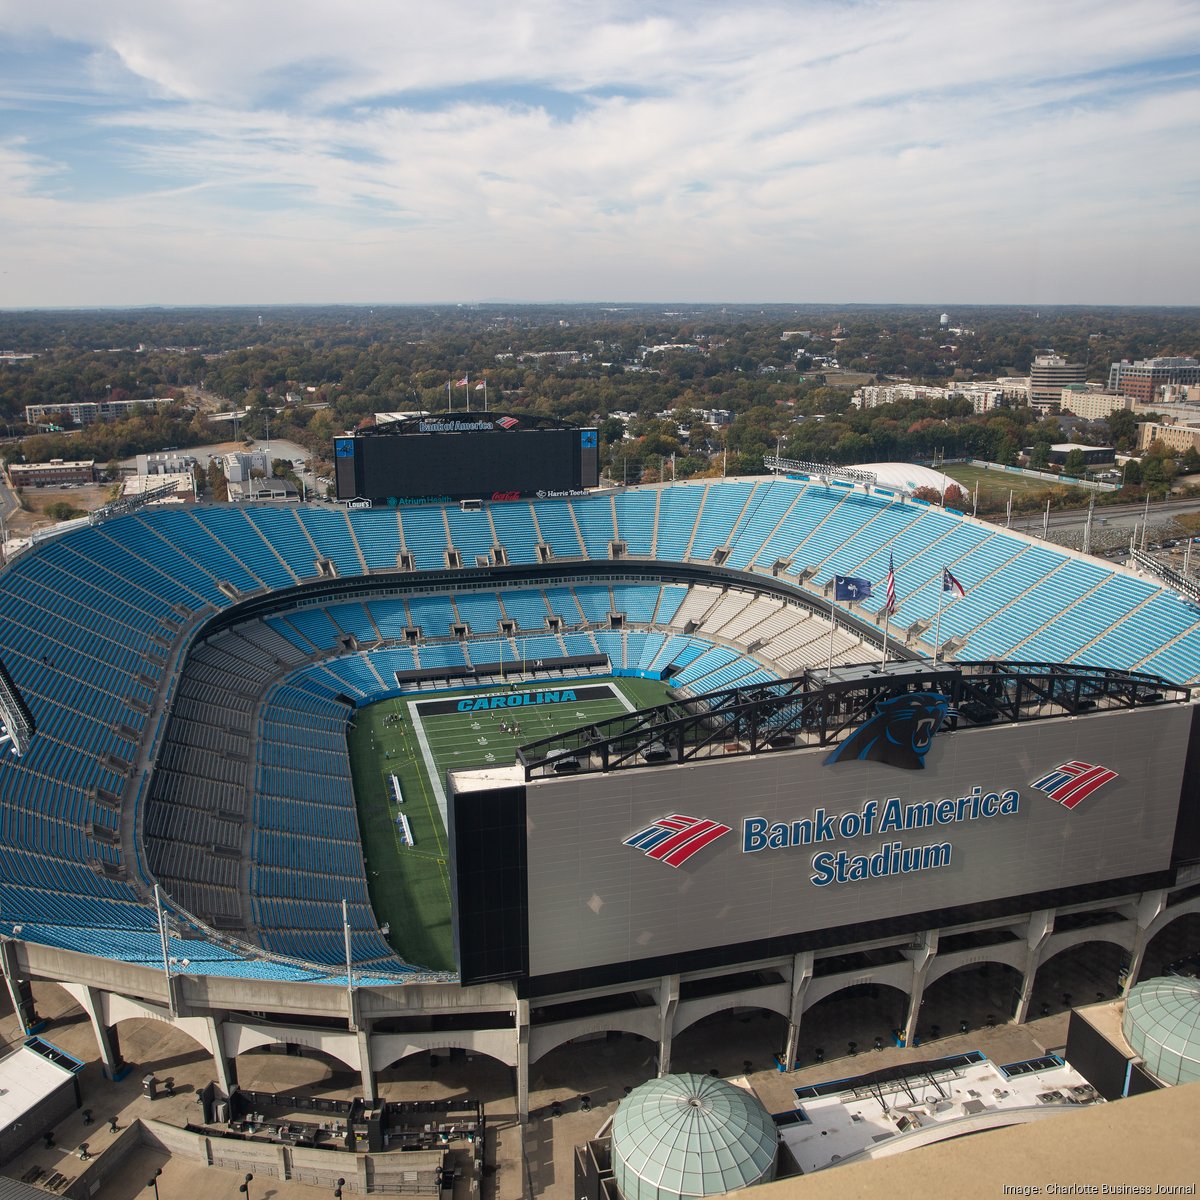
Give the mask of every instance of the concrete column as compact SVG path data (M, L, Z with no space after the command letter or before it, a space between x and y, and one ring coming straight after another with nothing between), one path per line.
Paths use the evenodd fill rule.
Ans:
M92 1025L105 1075L111 1081L120 1080L130 1068L122 1061L116 1025L106 1025L104 1014L104 993L86 984L77 990L76 994Z
M227 1099L237 1087L236 1060L226 1056L223 1040L223 1022L212 1016L207 1016L205 1020L208 1027L208 1033L213 1059L217 1085Z
M27 1034L35 1033L43 1025L35 1011L30 981L18 977L18 967L16 955L16 943L6 938L0 941L0 966L14 1011L23 1031Z
M1053 930L1055 909L1037 910L1030 915L1026 933L1027 949L1023 977L1017 1006L1011 1021L1017 1024L1024 1023L1028 1018L1028 1012L1037 971L1045 944Z
M661 978L658 997L659 1003L658 1071L660 1077L670 1073L672 1047L673 1023L679 1000L679 975L668 975Z
M812 951L803 951L793 956L791 979L791 990L789 1006L788 1026L784 1050L784 1071L790 1071L795 1066L798 1050L798 1040L805 995L813 974L814 955Z
M519 999L516 1006L515 1021L516 1065L515 1069L517 1109L518 1120L523 1125L527 1123L529 1118L529 1038L530 1029L528 1000Z
M1164 888L1142 894L1136 906L1136 919L1137 929L1122 992L1125 997L1136 981L1143 965L1144 955L1149 940L1148 929L1167 906L1167 892Z
M913 963L913 974L910 992L910 1001L903 1032L906 1046L912 1046L917 1036L920 1009L923 1001L923 994L929 969L937 954L939 942L939 930L926 930L904 951Z
M369 1030L359 1025L356 1031L360 1058L360 1072L362 1081L363 1099L371 1104L377 1100L374 1071L371 1063L370 1044L371 1035Z

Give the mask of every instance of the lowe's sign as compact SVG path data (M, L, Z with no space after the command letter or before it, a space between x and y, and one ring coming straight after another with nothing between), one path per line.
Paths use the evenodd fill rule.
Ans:
M812 816L789 822L774 822L759 816L743 818L742 852L749 854L769 850L788 850L845 840L864 839L917 830L931 830L960 823L1014 815L1019 812L1020 794L1015 790L985 792L977 785L965 796L905 804L896 796L882 801L867 800L860 810L836 814L817 807ZM948 840L913 846L892 839L871 852L855 853L844 848L819 850L812 858L812 884L822 887L944 868L952 862L953 846Z

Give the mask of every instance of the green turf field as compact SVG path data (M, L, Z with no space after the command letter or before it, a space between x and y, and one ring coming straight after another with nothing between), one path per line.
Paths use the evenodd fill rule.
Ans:
M1027 492L1040 492L1065 486L1054 481L1029 477L999 469L989 470L965 463L946 464L943 469L944 474L956 480L970 496L978 484L981 505L987 500L1006 500L1011 489L1018 497Z
M379 922L390 924L392 946L408 961L439 970L454 970L447 833L445 826L444 776L448 769L512 764L517 746L629 711L668 702L667 684L632 678L516 684L515 692L558 691L606 685L614 694L609 697L478 711L433 713L424 711L450 700L509 695L509 686L454 691L385 700L357 710L347 740L372 905ZM410 848L402 845L388 775L398 776L414 844ZM501 724L519 726L519 730L502 731Z

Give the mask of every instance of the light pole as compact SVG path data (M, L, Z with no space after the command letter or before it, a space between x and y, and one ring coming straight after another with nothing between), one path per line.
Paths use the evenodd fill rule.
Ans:
M162 1167L156 1169L154 1176L148 1182L146 1186L148 1189L152 1188L155 1196L155 1200L159 1200L158 1183L158 1178L162 1173Z
M252 1173L245 1173L244 1181L239 1187L239 1192L247 1196L247 1200L250 1200L249 1184L254 1178Z
M343 1192L342 1190L346 1182L344 1178L338 1178L333 1196L334 1196L334 1200L342 1200Z

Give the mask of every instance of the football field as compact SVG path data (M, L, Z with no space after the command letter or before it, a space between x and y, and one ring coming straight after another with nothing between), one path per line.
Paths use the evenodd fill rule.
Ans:
M390 927L390 941L400 955L411 962L439 970L454 970L445 787L446 770L513 764L517 747L576 727L668 701L667 684L629 677L514 685L391 698L357 710L348 734L348 747L371 899L377 919ZM405 845L399 815L406 817L413 844ZM404 799L396 803L395 785Z

